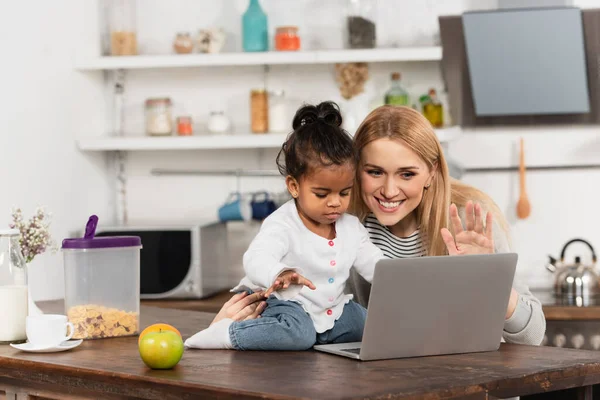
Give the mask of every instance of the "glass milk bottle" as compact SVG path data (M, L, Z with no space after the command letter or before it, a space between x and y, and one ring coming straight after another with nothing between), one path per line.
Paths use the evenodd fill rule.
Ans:
M19 238L20 232L14 228L10 230L0 230L0 343L18 343L26 341L26 318L28 314L28 296L26 266L25 261L20 249Z

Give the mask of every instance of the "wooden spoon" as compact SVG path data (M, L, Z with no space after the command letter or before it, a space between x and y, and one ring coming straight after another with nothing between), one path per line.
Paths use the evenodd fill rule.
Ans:
M520 162L519 166L520 180L520 196L517 205L517 215L519 219L526 219L530 215L531 211L531 206L526 192L525 175L525 164L524 145L524 141L522 137L520 140Z

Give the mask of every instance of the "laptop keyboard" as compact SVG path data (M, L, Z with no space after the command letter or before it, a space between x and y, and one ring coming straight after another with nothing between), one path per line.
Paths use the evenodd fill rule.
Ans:
M350 348L348 349L341 349L341 351L347 352L355 354L360 354L360 348Z

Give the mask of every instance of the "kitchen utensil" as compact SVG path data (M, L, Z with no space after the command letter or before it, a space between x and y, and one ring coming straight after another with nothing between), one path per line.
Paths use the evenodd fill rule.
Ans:
M600 296L600 279L595 267L597 259L593 246L585 240L577 238L569 241L565 244L561 252L559 261L549 255L549 261L546 265L547 269L556 275L554 287L555 295L569 300L573 300L574 305L583 306L588 305L593 298ZM583 243L588 246L592 255L592 264L587 265L582 263L580 256L576 256L573 263L565 263L565 254L567 249L571 244L577 242Z
M528 218L531 212L531 206L526 192L525 173L525 164L524 145L524 141L521 137L520 144L520 162L519 166L520 182L520 196L517 205L517 215L519 219L524 219Z

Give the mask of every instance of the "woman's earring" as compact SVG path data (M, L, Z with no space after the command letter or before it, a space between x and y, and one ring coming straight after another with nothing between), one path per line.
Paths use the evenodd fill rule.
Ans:
M423 188L427 190L427 188L428 190L431 185L431 183L429 183Z
M293 194L292 192L292 197L295 198L299 195L298 194L294 192Z

